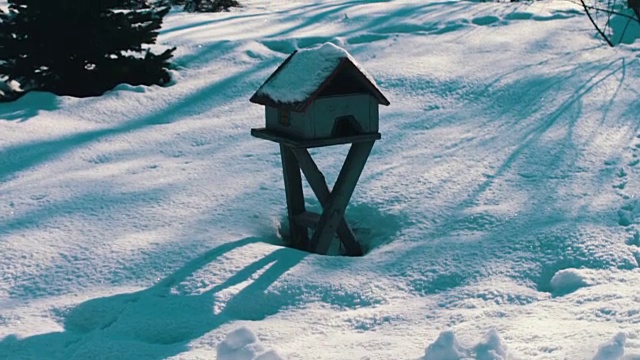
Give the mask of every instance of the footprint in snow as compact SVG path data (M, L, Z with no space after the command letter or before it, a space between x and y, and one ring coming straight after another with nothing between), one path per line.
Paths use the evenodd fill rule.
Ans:
M472 21L473 24L482 26L486 26L499 22L501 19L498 17L490 15L486 16L485 16L474 18Z
M640 231L635 231L635 232L631 237L627 239L626 244L630 246L635 246L640 247Z
M622 183L612 185L612 187L618 189L623 190L625 187L627 183L627 181L625 181L621 182Z
M508 14L503 18L506 20L527 20L531 19L534 15L533 13L523 12L514 12L509 14Z
M618 191L615 192L625 200L629 200L633 197L623 192L628 183L628 179L629 171L635 174L637 170L636 166L640 165L640 160L638 157L638 150L640 150L640 143L638 143L631 146L633 159L627 163L628 169L620 167L616 174L619 181L611 186ZM618 224L624 227L628 227L636 222L636 219L640 219L640 205L636 199L635 201L629 202L620 208L617 213L618 217ZM619 163L618 161L611 159L604 161L605 166L614 166ZM638 134L634 137L640 138L640 134ZM627 231L632 230L628 228Z
M640 208L635 202L630 202L623 206L618 212L618 224L625 227L632 225L639 216Z
M623 190L628 182L625 179L628 174L622 166L616 174L617 176L621 181L618 183L611 186L616 189ZM620 193L617 194L625 198L626 195L621 193Z

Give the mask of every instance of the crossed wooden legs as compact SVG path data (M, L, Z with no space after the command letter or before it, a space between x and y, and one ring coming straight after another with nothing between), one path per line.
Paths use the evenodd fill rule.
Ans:
M323 175L316 165L306 148L296 148L280 144L290 229L290 235L293 246L305 250L322 254L326 254L336 232L349 256L362 256L362 250L351 229L345 220L344 213L375 141L366 141L352 144L332 191L329 190ZM321 215L305 211L300 171L301 169L324 210ZM312 237L309 241L307 228L314 229Z

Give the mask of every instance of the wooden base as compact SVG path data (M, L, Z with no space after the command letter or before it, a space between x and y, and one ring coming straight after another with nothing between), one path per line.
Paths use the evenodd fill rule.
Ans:
M380 133L361 135L336 139L302 140L289 138L269 131L265 129L252 129L252 135L261 138L277 142L280 146L287 203L290 233L292 245L297 248L322 254L326 254L336 233L348 256L362 256L363 252L352 231L344 217L344 213L359 179L375 141L380 138ZM330 191L324 176L311 157L307 149L313 147L343 144L352 144L332 191ZM307 179L312 190L323 208L322 214L317 214L306 211L300 173L301 169ZM313 234L310 240L307 229L311 230Z

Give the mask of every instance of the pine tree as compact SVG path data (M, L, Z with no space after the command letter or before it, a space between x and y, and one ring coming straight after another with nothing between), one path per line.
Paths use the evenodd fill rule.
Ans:
M151 4L146 0L120 0L118 6L124 9L133 9L131 10L140 9L147 9L151 7Z
M184 3L184 10L190 12L215 12L226 11L230 8L240 6L237 0L177 0L181 3Z
M6 62L7 47L8 41L11 38L10 33L5 32L5 26L11 19L10 14L7 13L0 9L0 67L2 67ZM19 97L20 94L12 88L9 84L7 76L3 76L0 71L0 102L12 101Z
M0 74L17 81L24 90L49 91L59 95L84 96L99 95L121 83L136 85L166 84L171 79L167 69L174 49L169 49L159 54L155 54L144 47L155 43L163 17L169 12L169 7L127 11L114 9L124 7L126 0L9 0L9 13L0 15Z

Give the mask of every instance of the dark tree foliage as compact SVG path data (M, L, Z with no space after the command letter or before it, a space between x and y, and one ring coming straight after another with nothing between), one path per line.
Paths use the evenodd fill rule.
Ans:
M18 82L24 90L50 91L56 94L82 97L99 95L121 83L136 85L165 84L171 80L167 69L174 49L169 49L157 55L144 47L155 43L163 17L169 12L169 7L138 10L120 10L131 4L131 0L9 0L9 13L0 14L0 74Z
M177 5L184 5L184 10L190 12L215 12L226 11L233 7L237 7L241 5L235 0L172 0L172 4Z
M132 10L141 9L146 9L151 7L151 4L146 0L120 0L118 6L118 7L126 9L134 9Z

